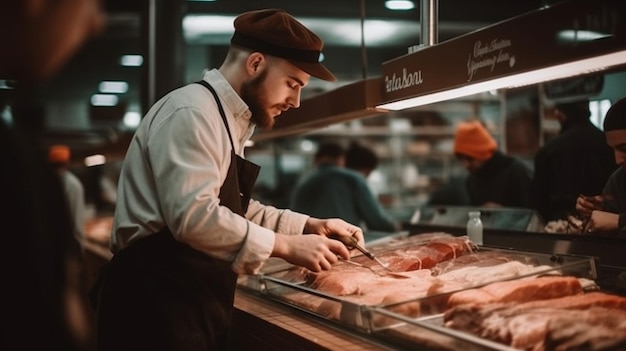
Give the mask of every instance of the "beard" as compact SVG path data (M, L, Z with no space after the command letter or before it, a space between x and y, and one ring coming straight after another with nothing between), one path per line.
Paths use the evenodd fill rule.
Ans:
M268 93L263 84L266 80L268 71L265 69L257 76L246 82L244 82L241 88L241 98L248 106L251 113L251 121L262 128L267 129L271 129L275 122L273 116L269 115L264 107L266 103Z

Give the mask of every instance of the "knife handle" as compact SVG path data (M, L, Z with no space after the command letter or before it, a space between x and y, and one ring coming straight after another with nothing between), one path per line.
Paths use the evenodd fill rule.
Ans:
M347 236L331 235L328 237L331 239L337 240L341 242L348 248L354 248L358 250L366 256L371 259L373 259L373 254L372 254L367 250L358 244L358 240L354 237L350 236L350 237Z

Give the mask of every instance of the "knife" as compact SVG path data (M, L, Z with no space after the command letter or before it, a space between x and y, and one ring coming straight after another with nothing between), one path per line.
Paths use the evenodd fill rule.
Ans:
M337 240L343 243L346 247L350 248L354 248L364 254L365 256L374 261L385 269L391 272L392 270L385 264L381 261L372 253L360 245L358 244L358 240L354 237L342 236L336 235L332 235L328 237L331 239Z

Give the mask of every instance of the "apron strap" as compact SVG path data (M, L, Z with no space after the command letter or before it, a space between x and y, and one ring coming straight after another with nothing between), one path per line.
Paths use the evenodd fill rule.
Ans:
M219 112L228 133L232 149L235 150L234 144L226 117L224 110L218 95L214 88L207 82L203 80L201 80L196 82L196 83L201 85L208 89L212 94L214 97L218 107Z

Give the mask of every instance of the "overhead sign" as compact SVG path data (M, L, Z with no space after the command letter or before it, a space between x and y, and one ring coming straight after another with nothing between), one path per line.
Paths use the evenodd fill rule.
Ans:
M604 85L604 74L595 74L551 82L545 85L545 91L546 97L552 100L574 100L578 98L587 97L587 98L595 96L601 93Z
M384 102L392 102L504 77L605 54L626 50L626 1L618 0L573 0L558 3L537 11L531 12L420 50L383 63L382 76L384 85L383 96Z

